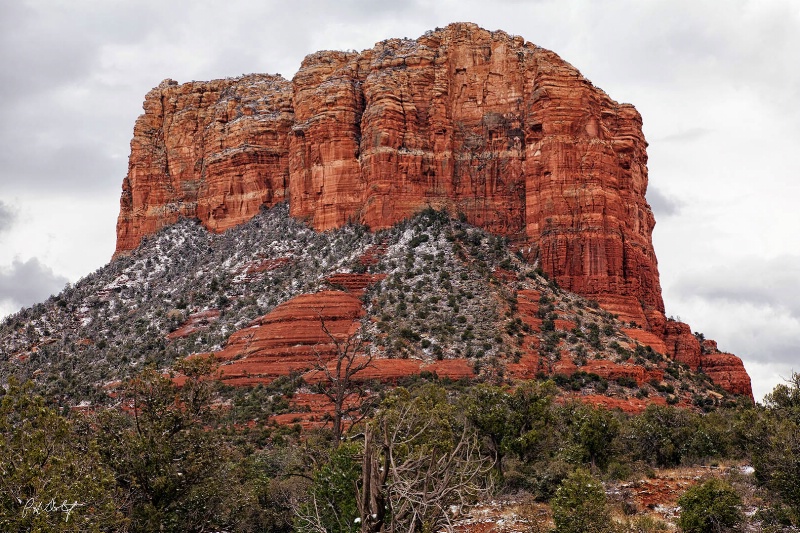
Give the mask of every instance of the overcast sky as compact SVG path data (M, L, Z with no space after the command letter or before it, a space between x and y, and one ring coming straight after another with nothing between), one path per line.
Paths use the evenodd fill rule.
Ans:
M758 400L793 370L800 371L800 208L800 31L800 3L795 0L540 0L439 0L430 2L393 0L283 1L261 0L193 1L145 0L3 0L0 9L0 316L41 300L107 263L114 249L116 217L132 131L146 92L167 77L183 82L259 72L278 73L291 79L306 54L323 49L365 49L390 36L416 38L427 30L456 21L470 21L490 30L501 29L556 52L617 101L633 103L643 116L649 155L650 187L647 195L658 220L654 236L667 314L678 317L745 360Z

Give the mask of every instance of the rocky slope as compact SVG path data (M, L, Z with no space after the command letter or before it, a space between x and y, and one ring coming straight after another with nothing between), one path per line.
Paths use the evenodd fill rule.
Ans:
M291 217L283 203L222 234L210 233L196 223L185 219L150 236L132 254L118 259L44 303L17 313L0 325L0 378L34 379L45 393L69 404L108 402L107 391L119 380L135 374L146 363L168 371L175 359L190 354L214 354L222 383L237 386L269 385L293 379L289 404L264 414L283 422L319 425L331 407L313 388L320 379L319 364L329 364L336 353L333 340L363 338L362 355L375 357L358 379L387 384L416 378L505 382L517 379L554 378L564 391L562 396L637 412L649 403L674 404L707 410L736 400L729 392L750 396L749 382L735 386L709 371L739 359L717 352L709 342L698 360L684 363L672 359L654 334L621 322L594 302L561 289L508 247L506 240L431 209L380 232L352 225L328 232L316 232Z
M616 523L628 526L623 531L647 532L654 531L679 531L676 523L681 511L677 501L689 488L714 478L730 482L746 495L743 499L743 511L749 516L755 515L762 503L754 493L755 480L750 466L733 464L723 466L705 467L701 466L654 470L649 476L625 482L608 482L604 484L605 493L612 510L611 514ZM485 502L472 508L463 516L459 517L457 530L473 533L527 533L533 531L549 531L553 529L552 511L549 506L524 495L515 499ZM758 531L754 528L745 531Z

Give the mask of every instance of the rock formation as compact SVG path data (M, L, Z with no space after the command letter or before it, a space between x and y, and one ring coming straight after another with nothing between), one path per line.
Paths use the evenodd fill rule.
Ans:
M116 255L136 248L144 237L182 217L197 218L210 230L220 232L250 219L264 205L271 205L286 200L288 173L288 136L293 120L291 83L278 76L251 75L231 80L219 80L178 85L174 80L166 80L147 94L144 104L145 113L135 123L128 173L123 182L117 230Z
M117 254L136 248L142 237L181 217L196 217L209 229L220 232L253 216L260 207L289 199L291 212L322 231L355 220L377 229L389 226L427 205L447 207L489 231L509 236L568 290L594 297L624 317L642 324L660 323L664 313L651 237L654 221L644 196L647 184L646 154L640 116L631 105L616 103L557 55L503 32L489 32L471 24L454 24L413 41L391 39L361 53L320 52L307 56L292 83L277 76L258 75L180 85L168 79L149 93L135 128L128 174L124 182L118 226Z
M376 229L388 227L426 206L443 207L492 232L507 236L531 262L536 262L565 289L594 299L623 320L644 327L669 354L697 369L702 348L665 320L657 264L651 237L655 221L645 196L648 181L646 148L641 117L632 105L615 102L554 53L501 31L491 32L463 22L427 33L417 40L389 39L364 52L317 52L306 57L291 83L278 76L260 75L179 85L167 79L148 94L134 131L128 174L123 183L116 255L135 249L143 237L182 217L196 217L210 230L220 232L251 218L262 207L289 200L291 215L307 220L315 229L326 230L355 220ZM740 361L723 367L742 391L750 385Z

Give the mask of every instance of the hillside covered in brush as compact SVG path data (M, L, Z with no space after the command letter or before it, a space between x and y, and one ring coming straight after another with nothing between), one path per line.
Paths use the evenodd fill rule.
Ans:
M331 358L330 341L323 328L364 338L363 352L375 357L360 377L389 383L426 372L445 378L499 383L522 378L555 378L566 395L580 396L593 403L639 410L651 402L711 407L734 399L702 372L695 372L635 339L648 337L641 329L620 322L593 302L562 290L510 249L507 240L430 209L387 230L373 232L355 224L320 233L289 217L285 206L278 206L223 234L210 233L191 220L183 220L146 240L133 254L116 260L43 303L11 316L0 327L3 378L33 379L44 393L69 404L105 402L105 390L148 365L167 371L176 360L192 354L214 353L221 363L221 380L231 385L268 384L280 376L312 374L320 358Z

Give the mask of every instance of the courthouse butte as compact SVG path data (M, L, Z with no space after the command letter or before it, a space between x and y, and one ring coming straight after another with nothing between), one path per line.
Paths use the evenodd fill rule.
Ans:
M318 231L334 228L354 220L375 229L386 228L428 206L444 208L493 233L507 236L531 263L539 266L565 289L593 299L622 320L643 327L632 330L641 342L695 369L701 368L728 391L752 396L750 380L739 358L719 352L713 342L700 343L687 324L666 319L652 237L655 220L645 197L648 181L647 156L641 116L632 105L617 103L556 54L503 31L488 31L470 23L455 23L415 39L388 39L363 52L322 51L307 56L291 82L278 75L251 74L235 78L181 84L167 79L147 94L132 140L128 174L124 180L117 229L117 256L135 249L143 237L184 217L196 218L209 230L220 233L253 217L261 207L288 201L291 215L305 220Z

